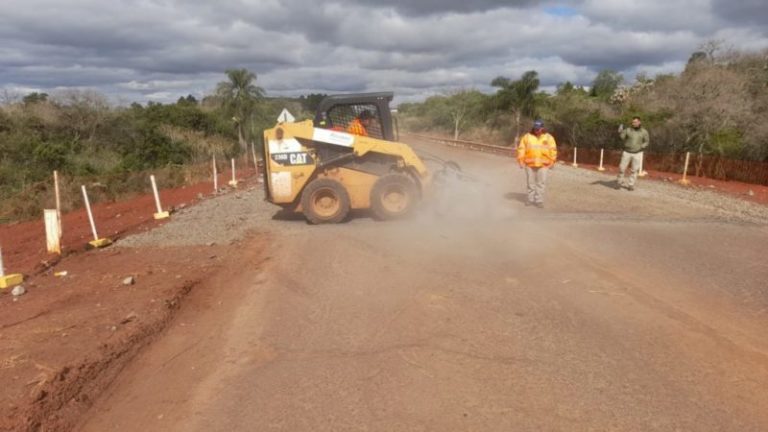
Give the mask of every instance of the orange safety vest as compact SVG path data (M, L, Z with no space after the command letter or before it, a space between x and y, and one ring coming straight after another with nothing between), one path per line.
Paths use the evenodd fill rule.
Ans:
M369 136L365 127L359 119L355 118L349 125L347 129L348 133L361 136Z
M526 166L539 168L543 166L547 167L555 163L557 156L557 149L554 137L548 133L544 133L538 137L532 133L526 133L521 139L517 149L517 161L526 165Z

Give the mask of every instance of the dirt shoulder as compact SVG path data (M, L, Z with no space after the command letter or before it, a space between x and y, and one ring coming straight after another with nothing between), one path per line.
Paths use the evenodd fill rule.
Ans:
M67 430L72 418L87 408L98 393L138 351L158 334L173 316L181 300L208 275L219 270L227 252L225 247L167 248L133 249L115 248L87 253L63 261L57 268L66 269L69 274L63 278L47 275L34 278L25 284L29 293L14 300L9 294L2 297L3 314L0 320L0 337L2 341L0 371L0 396L5 414L0 422L4 430ZM135 283L128 285L122 283L126 277L134 277Z
M159 223L152 220L152 197L142 197L122 203L105 204L98 210L105 221L105 235L116 233L120 241L106 249L85 251L77 245L63 258L39 264L48 258L39 246L44 240L27 231L26 223L3 227L3 240L13 239L14 250L32 255L22 260L17 252L9 262L29 276L23 285L28 293L19 297L12 296L9 290L0 291L0 403L4 410L0 418L0 431L67 431L134 357L161 334L174 317L182 302L197 289L218 289L210 284L211 278L223 271L233 271L240 266L243 249L248 247L251 265L260 266L258 256L268 242L247 216L257 209L271 210L263 201L259 187L252 178L238 190L212 198L198 198L206 185L163 192L164 202L181 209L167 222ZM69 245L87 242L87 221L84 234L72 222L79 214L65 216L64 223L69 226ZM180 224L184 242L173 241L162 233ZM150 241L133 241L127 233L143 233L160 233ZM188 230L190 224L201 225L197 231ZM67 276L53 275L65 271Z

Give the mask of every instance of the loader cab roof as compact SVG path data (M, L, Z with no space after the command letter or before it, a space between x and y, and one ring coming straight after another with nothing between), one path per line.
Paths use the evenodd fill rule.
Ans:
M373 93L358 93L346 94L330 95L324 98L318 107L318 112L326 111L332 106L340 103L349 104L377 102L382 101L386 101L387 107L392 100L393 100L394 94L393 92L377 92Z
M368 132L370 137L392 141L395 141L392 116L389 105L394 96L394 92L376 92L374 93L359 93L330 95L323 99L318 107L314 121L315 127L339 130L346 130L351 121L365 111L373 114L373 124Z

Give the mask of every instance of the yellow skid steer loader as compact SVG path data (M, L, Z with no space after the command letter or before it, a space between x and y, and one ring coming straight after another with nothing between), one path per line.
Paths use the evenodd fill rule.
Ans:
M384 220L401 218L410 214L430 189L434 176L410 146L396 141L389 103L394 96L391 92L328 96L320 103L314 120L291 123L279 123L274 127L264 131L264 181L267 200L288 210L302 213L311 224L336 223L345 220L352 209L369 209L376 218ZM456 169L456 164L445 164L443 168Z

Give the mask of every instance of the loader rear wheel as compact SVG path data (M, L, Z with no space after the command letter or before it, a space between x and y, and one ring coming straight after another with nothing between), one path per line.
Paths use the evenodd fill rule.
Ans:
M346 190L342 184L337 181L329 179L315 179L307 185L302 193L301 202L303 212L308 221L313 224L339 223L345 219L349 212L350 208L350 199Z
M418 201L418 193L417 188L413 180L406 175L398 173L391 173L380 177L374 184L372 188L370 197L371 207L375 217L382 220L389 220L402 218L408 216L414 209Z

